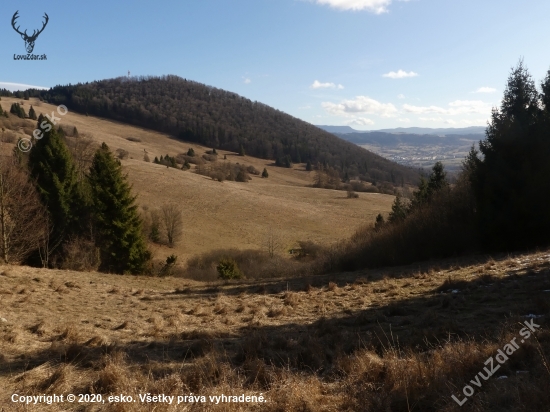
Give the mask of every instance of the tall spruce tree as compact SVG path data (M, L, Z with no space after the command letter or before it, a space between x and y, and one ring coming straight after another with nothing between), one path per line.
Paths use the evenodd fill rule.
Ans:
M467 159L467 169L475 170L470 176L476 199L478 222L483 241L488 245L500 249L504 248L508 249L535 244L547 235L541 232L540 220L547 216L547 212L539 211L539 216L533 216L533 207L541 203L541 188L532 184L542 171L541 166L548 164L548 155L541 152L537 140L541 117L540 98L534 81L521 60L510 74L500 109L493 109L490 123L486 131L486 139L480 142L481 161L473 151ZM547 176L542 180L548 180Z
M131 193L131 187L127 180L127 176L123 174L121 165L114 157L107 145L104 142L95 154L90 171L89 180L92 197L92 210L96 232L96 243L101 255L101 263L100 270L122 274L127 273L138 274L144 271L146 263L151 257L142 234L142 223L138 213L135 198Z
M77 235L83 230L85 223L83 218L86 214L86 205L81 184L79 183L78 176L69 151L63 140L59 136L49 120L40 115L38 121L38 128L44 123L43 137L36 142L29 154L28 165L31 176L36 183L42 202L46 206L52 227L49 243L51 249L48 254L73 235Z

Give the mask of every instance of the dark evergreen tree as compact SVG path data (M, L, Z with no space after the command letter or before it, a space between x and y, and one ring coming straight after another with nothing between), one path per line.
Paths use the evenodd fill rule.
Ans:
M392 210L389 215L388 221L391 223L395 223L403 221L407 215L407 208L402 200L401 196L402 195L398 194L395 199L392 205Z
M348 183L350 180L349 176L347 171L346 171L342 180L344 183Z
M187 153L187 156L193 157L195 156L195 152L193 148L190 148Z
M38 128L45 121L47 126L42 129L43 137L36 142L29 154L28 165L31 176L35 181L42 201L48 211L53 228L50 238L50 246L53 248L60 245L71 236L82 233L86 225L86 203L83 188L79 182L77 172L68 148L58 134L51 123L41 115L38 119Z
M31 106L29 110L29 115L28 113L29 118L33 120L37 120L37 116L35 111L32 105Z
M23 119L27 117L26 113L23 107L21 107L18 103L14 103L11 105L10 112L11 113Z
M269 174L266 168L264 168L264 169L261 176L263 177L261 178L268 178L269 176Z
M442 163L438 161L433 167L427 184L428 196L430 197L437 192L445 188L448 188L449 184L447 180L447 175L445 171Z
M376 218L374 227L375 231L379 231L385 225L385 221L383 216L380 214L378 214Z
M313 169L311 162L310 163L309 159L306 165L306 171L312 171Z
M241 143L239 150L239 156L245 156L245 150L243 145Z
M412 211L417 209L421 207L428 202L429 198L428 181L422 176L417 190L413 192L413 195L409 206L409 210Z
M147 248L142 232L142 223L138 213L135 198L131 193L131 188L127 180L127 176L123 174L121 165L116 160L107 146L104 142L95 154L90 171L89 179L92 196L92 209L96 233L96 245L100 249L101 259L100 269L107 272L140 274L145 270L145 266L151 255Z
M478 223L483 241L486 245L501 249L507 249L536 244L547 238L549 227L542 222L548 223L548 203L541 207L543 198L548 202L548 190L544 193L541 186L534 184L542 173L546 173L544 179L538 181L543 184L548 181L548 170L546 166L550 153L545 151L543 142L548 139L548 132L541 126L544 122L539 102L548 99L544 93L541 99L531 76L521 60L510 74L500 109L493 109L490 123L487 128L486 139L480 142L481 161L472 151L467 160L467 168L475 171L470 176L476 199ZM543 83L543 93L546 87Z
M433 197L438 191L449 188L449 184L446 175L443 164L440 162L436 162L427 180L423 177L422 177L417 191L413 192L413 196L409 207L409 211L415 210L430 202Z
M289 155L287 155L286 157L285 155L284 162L284 167L289 168L293 167L292 166L292 164L291 159Z

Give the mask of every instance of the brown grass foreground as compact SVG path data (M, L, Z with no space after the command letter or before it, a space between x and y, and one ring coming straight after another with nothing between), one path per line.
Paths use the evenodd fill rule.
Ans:
M550 251L513 256L451 260L427 264L298 279L206 284L172 278L148 278L3 266L0 274L0 395L2 411L179 411L183 410L352 411L547 411L550 404L550 291ZM266 404L237 404L187 403L179 405L128 403L38 405L26 407L9 402L13 393L29 395L54 394L123 394L138 398L138 394L193 395L265 395ZM528 314L543 315L534 322L542 326L533 338L527 339L493 377L489 378L461 408L452 400L451 394L461 399L462 388L483 369L485 360L518 335Z

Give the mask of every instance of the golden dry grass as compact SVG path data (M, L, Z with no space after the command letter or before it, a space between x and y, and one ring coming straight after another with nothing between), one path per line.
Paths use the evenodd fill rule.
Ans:
M550 398L550 324L550 251L529 254L443 261L378 270L286 280L201 283L172 278L149 278L5 266L0 268L0 317L5 319L0 326L0 403L5 411L79 410L94 411L258 410L285 411L547 411ZM265 394L267 402L263 404L201 404L167 405L125 404L34 406L26 408L8 402L14 392L27 395L85 393L138 395L147 393L173 395ZM461 408L451 399L484 367L484 361L518 333L526 315L537 314L541 330L524 344L496 374Z
M162 260L174 252L182 263L191 256L215 249L235 248L244 249L261 249L270 230L277 235L285 249L295 247L297 241L308 240L327 245L348 237L360 226L373 221L378 213L387 214L395 197L383 194L361 193L358 199L347 199L346 192L312 188L313 172L306 172L304 164L296 165L291 169L274 167L272 161L246 156L242 157L230 152L218 150L220 162L226 154L229 161L253 166L260 171L266 166L270 174L267 180L255 175L249 183L225 182L221 183L204 176L193 173L193 169L185 172L164 166L145 162L143 158L145 150L151 160L162 155L174 156L191 148L200 156L210 149L195 144L181 142L164 134L107 120L69 112L66 116L61 117L60 124L67 127L76 126L79 132L91 135L97 143L105 142L114 151L120 148L129 151L129 158L122 162L137 195L139 204L153 209L170 202L180 205L184 218L184 232L182 241L173 249L165 247L153 247L156 259ZM23 106L27 112L32 103L37 113L51 113L57 107L44 103L37 104L37 99L29 99ZM4 111L20 99L3 97L1 103ZM131 142L127 138L137 138L141 142Z

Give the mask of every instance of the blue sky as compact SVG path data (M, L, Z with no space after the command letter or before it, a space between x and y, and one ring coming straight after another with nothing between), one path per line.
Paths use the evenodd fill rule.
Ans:
M548 51L550 4L548 0L502 1L476 0L278 0L108 1L82 2L59 0L52 2L26 0L4 2L0 15L0 87L17 88L9 83L49 87L55 85L90 81L127 75L153 75L172 74L238 93L315 124L347 125L364 130L394 127L462 127L485 124L492 107L499 104L510 69L522 57L538 84L550 67L550 55ZM19 13L18 26L31 32L41 27L43 12L49 13L49 24L37 39L34 54L47 54L47 61L14 61L13 54L25 54L24 42L11 26L11 18L17 9Z

